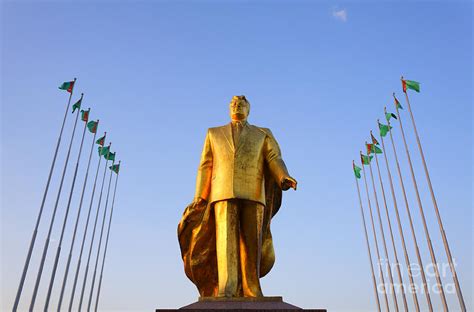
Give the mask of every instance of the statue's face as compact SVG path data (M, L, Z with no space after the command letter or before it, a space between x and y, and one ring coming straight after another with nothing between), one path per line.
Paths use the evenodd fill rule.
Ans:
M232 120L246 120L249 114L250 106L248 102L246 100L244 96L234 96L232 99L229 107L230 111L230 115Z

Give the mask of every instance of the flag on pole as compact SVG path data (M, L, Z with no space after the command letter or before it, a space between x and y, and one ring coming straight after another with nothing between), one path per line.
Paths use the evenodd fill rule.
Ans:
M373 157L374 156L368 156L361 154L361 159L362 165L369 165Z
M98 149L99 156L105 156L110 152L110 148L109 146L103 147L105 146L99 146Z
M113 165L109 167L111 170L117 174L119 173L120 165L121 164L115 164L117 165ZM360 172L359 174L359 179L360 177ZM359 171L361 170L359 167ZM357 177L357 174L356 175Z
M393 94L394 99L396 108L399 109L403 109L403 108L398 100L395 96L395 94Z
M105 153L104 158L108 160L113 161L115 160L115 157L116 153L115 153L110 152L106 154Z
M85 122L88 122L89 115L90 109L86 111L85 110L81 110L81 120Z
M392 127L390 126L379 123L378 122L380 132L380 136L383 137L385 137Z
M403 92L407 93L407 88L410 89L411 89L419 93L420 91L420 86L419 82L414 81L410 80L406 80L402 79L402 82Z
M359 179L361 178L361 173L360 173L362 169L363 168L358 167L353 161L353 170L356 178Z
M397 119L397 116L393 113L385 113L386 120L388 121L392 118Z
M369 154L370 156L371 153L382 154L382 150L377 146L374 144L372 144L368 143L367 146L367 154Z
M91 121L87 123L87 126L90 132L95 134L97 130L98 125L98 121ZM105 140L105 135L104 138Z
M76 109L80 109L82 100L82 96L72 107L73 111L71 112L74 113Z
M65 90L70 93L72 93L73 88L75 83L75 81L71 81L67 82L64 82L60 87L59 85L59 89L64 90Z
M373 135L371 131L371 137L373 144L378 145L379 145L379 143Z
M104 146L105 142L106 134L103 135L105 136L103 136L96 141L96 144L103 146Z

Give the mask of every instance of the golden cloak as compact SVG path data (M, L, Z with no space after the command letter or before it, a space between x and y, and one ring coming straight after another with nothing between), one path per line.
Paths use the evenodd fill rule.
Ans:
M201 297L217 296L218 281L215 228L215 220L213 207L213 203L208 203L203 200L202 204L191 203L186 207L181 220L178 226L178 238L179 242L186 275L197 287ZM270 227L271 219L278 211L281 205L282 193L281 187L274 179L266 167L264 172L265 184L265 210L262 233L262 244L260 270L260 277L265 276L271 269L275 261L275 257Z

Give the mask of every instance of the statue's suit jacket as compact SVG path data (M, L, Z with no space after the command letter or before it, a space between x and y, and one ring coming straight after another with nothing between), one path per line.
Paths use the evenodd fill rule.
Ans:
M235 147L232 132L232 126L230 122L228 125L208 129L200 161L197 177L195 198L203 198L210 203L222 200L233 199L244 199L259 202L265 205L265 170L266 168L280 186L284 177L289 176L286 167L281 157L280 149L270 130L245 123L241 131L240 137Z

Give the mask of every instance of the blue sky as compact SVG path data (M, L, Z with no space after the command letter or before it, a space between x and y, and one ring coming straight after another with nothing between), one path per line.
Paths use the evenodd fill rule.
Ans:
M182 213L193 197L196 172L206 128L228 123L228 103L233 95L244 94L252 104L249 123L271 128L280 145L289 171L299 182L297 191L285 192L282 208L272 223L277 260L272 272L262 280L264 295L283 296L285 301L306 308L326 308L331 311L367 311L375 308L369 267L351 164L383 114L383 106L393 108L391 93L396 91L404 106L399 75L421 82L421 94L409 93L440 209L466 302L472 309L472 115L472 4L468 2L322 2L172 1L82 2L76 3L7 1L2 3L1 34L2 170L1 261L2 271L1 310L11 309L41 199L68 95L56 88L61 82L77 77L76 93L85 92L83 106L92 108L91 117L102 120L98 132L107 131L122 164L102 291L101 310L148 311L158 307L175 308L194 302L199 294L184 274L175 230ZM73 119L69 116L20 308L27 308L58 186ZM408 113L402 112L431 236L439 263L447 263ZM429 255L416 203L398 126L394 132L423 260L429 264ZM72 164L67 172L37 305L43 304L72 176ZM405 234L412 263L416 260L400 190L396 184ZM83 155L71 215L76 214L86 163ZM69 248L73 218L68 222L64 251ZM76 136L70 164L76 160L80 136ZM450 293L447 300L454 310L458 308L456 297ZM386 185L390 213L395 226L391 197ZM60 261L58 275L64 274L65 256ZM399 261L404 259L396 230ZM55 287L52 302L54 308L59 290ZM439 309L441 301L434 294L433 302ZM393 156L390 150L391 168L395 176ZM449 271L442 281L451 284ZM426 307L422 294L419 298L422 307ZM383 181L388 183L383 166ZM86 148L92 138L86 137Z

